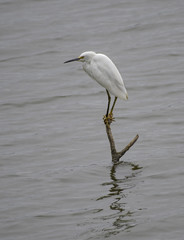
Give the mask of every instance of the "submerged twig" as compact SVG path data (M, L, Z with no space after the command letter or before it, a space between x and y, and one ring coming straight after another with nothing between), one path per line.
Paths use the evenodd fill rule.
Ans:
M111 150L112 160L113 163L118 163L120 158L130 149L137 140L139 137L138 133L131 142L124 148L119 152L116 151L115 143L112 133L110 125L113 122L111 121L113 120L109 119L105 121L104 122L106 126L106 131L109 141Z

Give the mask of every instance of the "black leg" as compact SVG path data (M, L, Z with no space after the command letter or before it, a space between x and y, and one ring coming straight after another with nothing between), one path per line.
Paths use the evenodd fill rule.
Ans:
M112 115L115 104L117 100L117 97L115 97L112 107L110 113L110 115Z
M109 94L108 90L106 90L108 97L108 104L107 108L106 117L108 117L110 104L111 100L110 94Z

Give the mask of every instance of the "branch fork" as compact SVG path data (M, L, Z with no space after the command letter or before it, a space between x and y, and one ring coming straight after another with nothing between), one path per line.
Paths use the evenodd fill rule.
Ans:
M104 118L104 123L106 126L106 131L110 145L112 158L112 162L115 164L119 162L120 158L132 147L137 140L138 140L139 136L138 134L131 140L133 141L130 141L128 145L119 152L117 152L114 139L112 133L110 125L114 119L110 118L106 118L105 120Z

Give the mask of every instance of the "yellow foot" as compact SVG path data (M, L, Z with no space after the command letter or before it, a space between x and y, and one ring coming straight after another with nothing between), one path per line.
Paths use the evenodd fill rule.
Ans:
M113 117L113 113L111 113L107 116L109 117L111 121L115 121L115 118Z
M113 114L109 114L108 116L104 115L103 119L105 124L111 124L114 120L115 122L115 117L114 119Z

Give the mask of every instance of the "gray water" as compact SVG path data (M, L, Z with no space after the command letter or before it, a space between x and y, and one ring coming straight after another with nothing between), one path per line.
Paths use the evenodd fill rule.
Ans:
M67 1L61 0L0 0L0 150L0 240L60 240L117 239L182 240L184 235L184 145L184 1L138 0ZM84 73L80 63L62 64L67 60L78 56L86 49L104 53L114 61L122 74L129 96L128 102L118 100L114 113L116 120L112 125L112 131L119 151L138 133L140 137L133 147L122 157L124 162L115 167L112 166L109 144L102 119L107 105L107 97L104 89Z

